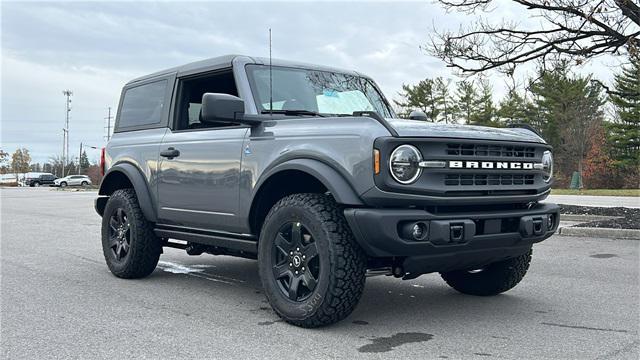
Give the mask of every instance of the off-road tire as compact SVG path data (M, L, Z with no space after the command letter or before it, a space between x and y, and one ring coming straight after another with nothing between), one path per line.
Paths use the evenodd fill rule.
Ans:
M267 298L273 309L284 321L297 326L309 328L323 326L337 322L348 316L355 308L364 290L366 270L366 256L355 240L341 210L332 197L322 194L301 193L287 196L274 205L265 219L260 236L258 261L261 280ZM297 220L306 226L317 244L318 259L320 268L316 286L306 300L292 301L282 293L273 274L273 260L271 255L275 239L282 225Z
M146 277L152 273L156 267L162 250L161 240L154 235L152 223L146 220L141 210L134 190L129 188L117 190L110 196L105 207L102 220L102 243L104 256L109 269L116 277L128 279L133 279ZM123 208L126 213L130 228L130 251L123 261L117 261L109 245L109 222L112 215L119 207Z
M441 273L442 277L449 286L462 293L470 295L483 296L490 296L499 294L509 290L516 286L523 278L528 270L532 255L532 250L522 255L502 261L493 263L486 266L480 271L465 271L465 270L446 272Z

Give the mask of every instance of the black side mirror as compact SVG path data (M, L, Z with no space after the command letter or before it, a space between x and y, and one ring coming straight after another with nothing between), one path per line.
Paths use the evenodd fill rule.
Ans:
M410 113L409 118L411 120L417 120L424 121L428 121L428 117L427 116L423 111L417 110L415 110Z
M205 93L202 98L201 121L207 123L216 122L239 123L244 114L244 101L238 97L232 95L220 93Z

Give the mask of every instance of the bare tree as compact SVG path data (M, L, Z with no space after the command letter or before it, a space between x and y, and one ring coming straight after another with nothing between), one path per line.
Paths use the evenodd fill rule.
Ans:
M496 24L486 19L481 19L466 27L462 27L458 32L437 32L431 38L431 43L425 47L429 52L445 61L447 65L466 73L471 74L493 69L512 75L518 65L534 60L539 61L544 66L545 62L569 58L579 64L604 54L630 56L640 56L640 8L636 0L510 0L521 5L533 17L543 19L538 27L524 26L503 19ZM448 10L456 10L468 13L474 13L480 11L490 11L493 0L437 0Z

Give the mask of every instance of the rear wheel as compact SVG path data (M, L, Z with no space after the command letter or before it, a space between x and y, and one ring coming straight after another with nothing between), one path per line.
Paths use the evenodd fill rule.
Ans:
M516 286L524 277L528 269L531 260L532 250L529 250L527 253L517 257L490 264L481 269L446 272L440 274L449 286L462 293L471 295L484 296L496 295L509 290Z
M102 221L102 239L103 253L107 264L111 272L117 277L130 279L146 277L154 271L158 262L162 249L161 240L154 235L152 224L146 220L139 206L134 189L121 189L114 192L109 198L104 211Z
M259 267L261 280L267 297L275 312L288 323L304 327L316 327L334 323L348 316L356 306L362 294L365 282L366 256L355 241L343 216L334 200L327 195L317 194L294 194L281 199L271 210L267 216L261 233L259 245Z

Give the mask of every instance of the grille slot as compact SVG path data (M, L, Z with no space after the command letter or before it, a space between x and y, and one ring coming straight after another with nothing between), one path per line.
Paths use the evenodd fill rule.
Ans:
M447 174L444 181L446 186L473 186L502 185L534 185L534 174Z
M447 155L468 156L474 156L483 157L487 156L496 157L523 158L531 158L535 157L535 147L522 146L504 145L475 144L461 143L449 143L445 150Z

